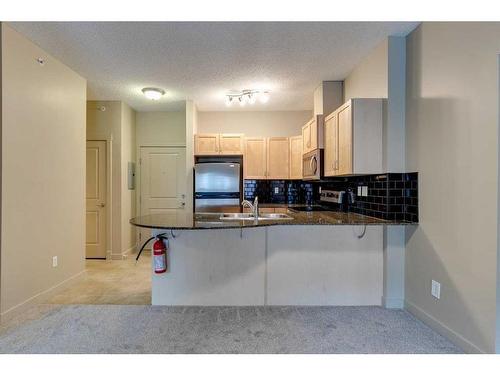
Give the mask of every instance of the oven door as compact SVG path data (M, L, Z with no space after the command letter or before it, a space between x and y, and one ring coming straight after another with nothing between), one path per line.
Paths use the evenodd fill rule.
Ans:
M321 151L323 150L318 149L303 155L303 180L319 180L321 177Z

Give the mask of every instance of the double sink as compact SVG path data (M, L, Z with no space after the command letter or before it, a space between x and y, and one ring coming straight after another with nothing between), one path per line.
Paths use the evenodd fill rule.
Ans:
M242 221L249 220L255 221L255 220L259 221L264 220L293 220L293 217L286 214L280 213L263 213L258 215L256 218L253 213L224 213L220 215L220 220L231 221Z

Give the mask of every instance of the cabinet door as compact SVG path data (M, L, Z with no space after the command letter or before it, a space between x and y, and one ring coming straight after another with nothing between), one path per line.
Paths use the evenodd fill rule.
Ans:
M336 112L334 112L325 119L324 126L324 169L324 176L332 176L336 175L337 171L338 157L338 116Z
M353 139L352 128L352 117L351 106L347 105L338 111L338 167L337 174L340 175L353 174L352 161L352 156L353 150L352 143Z
M219 154L219 134L195 134L195 155L212 155Z
M266 138L246 138L245 141L244 168L244 179L266 179L266 170L267 154L266 150L267 146L266 142Z
M220 134L219 138L220 154L229 155L243 155L243 134Z
M310 137L311 139L310 144L309 151L312 151L318 149L318 123L315 116L315 118L311 122L309 126L310 128Z
M310 151L311 151L311 128L310 123L308 123L302 127L303 150L304 155Z
M302 136L297 136L293 137L289 138L290 151L289 149L290 159L290 168L289 166L290 174L290 179L302 179Z
M267 179L289 179L289 141L288 137L272 137L268 138L267 157Z

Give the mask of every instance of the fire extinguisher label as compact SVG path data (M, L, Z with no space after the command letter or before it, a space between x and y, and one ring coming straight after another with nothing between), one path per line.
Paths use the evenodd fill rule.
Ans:
M165 272L166 268L166 258L165 254L160 255L154 256L154 262L155 272Z

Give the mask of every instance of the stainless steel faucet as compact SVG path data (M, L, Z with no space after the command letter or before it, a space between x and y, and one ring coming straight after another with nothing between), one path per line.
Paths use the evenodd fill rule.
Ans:
M244 207L247 207L251 209L253 214L255 218L258 218L259 216L258 199L257 195L254 199L253 205L250 201L246 200L243 200L241 204L243 208Z

